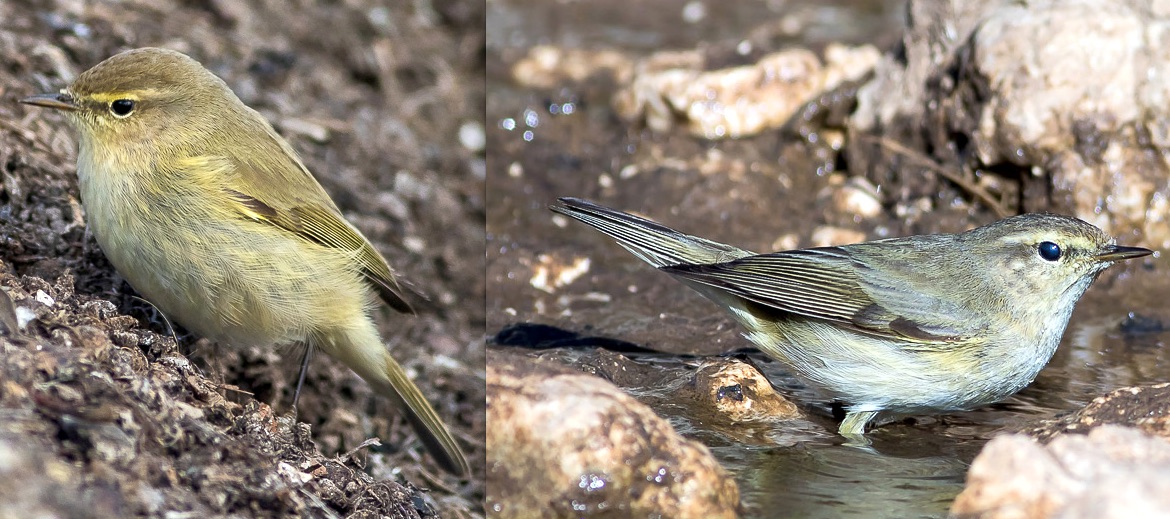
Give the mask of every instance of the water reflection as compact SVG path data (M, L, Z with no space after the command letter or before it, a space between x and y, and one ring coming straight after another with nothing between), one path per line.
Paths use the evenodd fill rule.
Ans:
M715 143L632 130L618 122L608 107L611 85L586 84L581 90L527 91L511 83L505 64L539 43L591 49L616 48L636 54L740 41L771 18L793 26L784 43L815 46L826 41L891 41L897 37L903 2L733 2L707 5L703 21L682 23L685 1L651 0L637 3L609 0L570 3L503 0L488 3L488 153L488 326L495 331L516 322L542 323L602 337L643 369L609 370L613 355L579 340L570 346L531 352L607 378L650 406L684 435L706 444L738 482L747 517L941 517L962 487L968 465L988 439L1000 432L1018 430L1075 409L1117 387L1161 382L1170 368L1164 349L1164 282L1151 271L1107 274L1082 299L1054 358L1029 388L1001 403L945 416L920 416L882 426L873 432L870 450L843 446L825 406L774 362L751 349L747 356L783 394L804 405L810 416L766 425L736 426L704 414L690 402L677 398L679 386L702 358L750 347L730 318L712 304L664 274L656 273L597 233L557 225L545 207L559 196L584 196L616 208L640 211L684 231L761 252L796 239L797 247L829 213L816 195L826 186L814 148L776 135ZM576 281L551 293L535 289L528 283L542 253L563 259L589 258L593 267ZM857 224L871 238L908 234L901 221L880 218ZM915 232L963 230L952 220L930 227ZM651 353L628 348L634 344L669 353Z
M866 518L941 517L963 487L968 466L985 442L999 432L1020 430L1048 418L1080 408L1091 399L1119 387L1157 382L1170 368L1162 346L1168 335L1158 327L1126 334L1117 318L1088 317L1074 320L1055 358L1032 385L1004 402L969 411L939 416L915 416L887 424L871 432L872 446L864 448L843 445L826 407L817 407L818 397L784 372L782 367L757 352L747 353L748 360L761 369L780 392L801 404L811 417L768 424L737 425L706 414L707 410L678 395L703 357L663 354L630 348L619 355L605 348L581 347L599 338L582 339L577 347L542 350L531 355L555 360L609 379L665 417L682 435L703 442L738 482L748 517ZM627 349L634 345L616 341L611 346Z

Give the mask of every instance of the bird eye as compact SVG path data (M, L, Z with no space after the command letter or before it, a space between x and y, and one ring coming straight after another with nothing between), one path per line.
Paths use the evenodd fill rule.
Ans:
M119 99L111 102L109 108L111 113L115 116L121 118L129 116L133 111L135 107L134 101L127 99Z
M1052 242L1045 241L1039 244L1039 253L1040 257L1048 261L1056 261L1060 259L1062 252L1060 246Z

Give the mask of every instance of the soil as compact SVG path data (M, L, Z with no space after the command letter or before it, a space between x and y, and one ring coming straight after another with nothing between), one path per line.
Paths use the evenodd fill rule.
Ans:
M471 1L396 2L197 2L105 3L17 0L0 3L0 318L0 481L0 517L29 516L34 510L61 517L190 516L271 517L482 517L484 488L484 152L484 3ZM16 103L23 96L61 89L79 72L120 51L141 46L162 46L188 53L225 80L246 104L260 111L287 138L345 214L427 299L415 318L382 311L378 318L383 336L461 442L474 470L467 480L444 475L426 455L401 416L354 374L325 356L314 356L294 420L291 405L300 355L294 350L220 348L169 325L115 273L86 229L76 187L74 135L59 115Z

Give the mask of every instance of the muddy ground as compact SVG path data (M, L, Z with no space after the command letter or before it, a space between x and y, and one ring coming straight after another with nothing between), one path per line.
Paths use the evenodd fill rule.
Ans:
M488 330L501 359L546 358L610 380L669 420L681 434L703 442L738 481L747 517L873 517L942 516L962 487L970 461L991 436L1077 409L1110 389L1159 381L1165 361L1165 259L1161 255L1110 269L1093 286L1078 305L1060 350L1030 388L1001 403L968 412L916 417L884 426L872 434L875 450L864 455L833 443L835 426L827 405L745 341L731 317L674 279L654 271L601 234L546 209L557 197L572 196L643 215L680 231L760 252L938 232L959 232L1021 211L1073 212L1042 189L1049 178L1019 174L1016 169L978 171L976 188L944 177L947 169L963 165L931 157L926 149L895 150L879 135L854 135L845 116L856 107L856 89L846 87L814 96L786 125L743 138L710 140L689 135L684 122L664 132L622 117L613 100L646 61L699 55L706 71L753 63L765 55L794 47L809 49L824 59L827 42L874 46L897 57L906 11L901 2L730 4L687 15L687 3L664 0L631 6L607 0L563 6L525 0L501 0L488 7ZM672 383L689 380L701 359L732 356L753 361L782 394L799 402L812 418L760 431L739 425L720 429L720 418L679 396ZM523 64L543 45L573 57L548 64L559 73L536 79ZM882 130L892 135L943 131L937 121L918 121ZM1118 226L1118 243L1158 247L1159 240ZM879 185L876 206L861 210L850 193L868 192ZM602 370L615 351L633 358L618 370ZM489 480L489 499L515 490Z
M17 0L0 3L0 312L21 322L0 337L0 517L28 516L35 510L61 517L188 516L273 517L482 517L484 437L484 156L484 6L482 2L273 2L102 2ZM228 350L173 329L116 274L85 229L76 186L74 137L59 115L16 104L23 96L60 89L80 72L119 51L142 46L164 46L190 54L226 81L245 102L263 113L292 144L342 210L406 278L431 299L414 318L381 311L380 330L466 450L474 472L469 480L447 476L425 455L407 424L357 376L330 359L315 356L294 422L290 407L299 356L296 351Z

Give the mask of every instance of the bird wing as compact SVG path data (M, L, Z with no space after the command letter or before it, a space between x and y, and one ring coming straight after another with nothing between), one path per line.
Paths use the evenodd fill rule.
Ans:
M338 249L352 253L360 268L361 274L377 288L382 299L395 310L406 313L413 313L413 309L402 294L402 290L387 262L360 233L353 228L334 208L315 204L294 206L278 209L254 196L230 189L227 195L239 204L238 208L243 215L254 220L272 225L290 232L299 237L317 244Z
M942 348L963 340L971 332L956 325L957 316L963 316L955 303L939 297L907 290L912 283L882 269L875 269L842 247L825 247L752 256L722 263L668 266L661 269L680 278L727 292L765 308L830 322L865 334L902 341L910 347L927 349Z
M181 161L183 173L194 176L199 172L209 178L190 180L219 191L215 195L234 203L232 209L240 217L276 227L312 243L345 251L353 256L362 275L377 289L380 296L388 305L400 312L413 313L413 309L404 297L402 288L388 263L363 235L345 220L332 200L283 140L274 139L266 144L274 146L271 153L252 153L248 157L230 156L194 156ZM283 161L265 163L255 157L284 157ZM284 185L280 190L271 189L273 185Z

